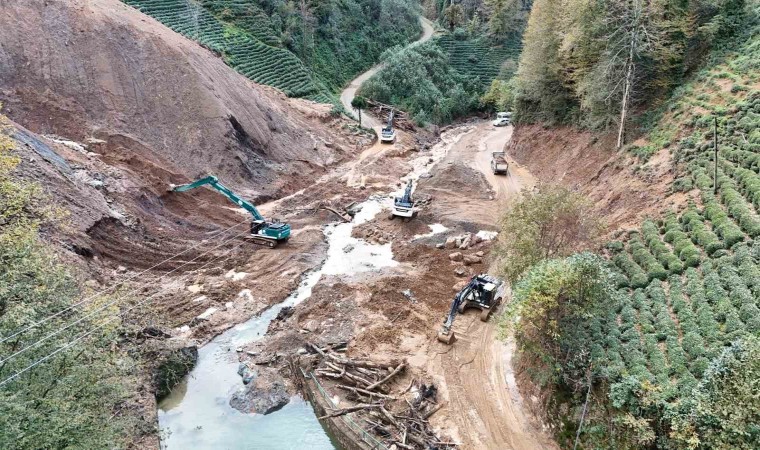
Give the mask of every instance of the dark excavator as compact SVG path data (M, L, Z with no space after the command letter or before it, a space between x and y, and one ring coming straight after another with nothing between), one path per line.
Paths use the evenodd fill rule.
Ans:
M440 331L437 336L438 341L448 345L452 344L455 339L455 334L452 328L455 318L458 313L462 313L468 308L476 308L481 310L480 316L480 320L487 321L491 313L498 307L502 300L502 294L503 282L497 278L487 274L481 274L472 277L468 284L456 295L452 303L450 311L446 318Z
M274 249L278 244L288 240L291 232L291 228L289 224L277 221L269 222L261 215L253 204L241 198L228 188L221 184L218 180L216 176L210 175L194 182L182 185L170 185L169 190L173 192L182 192L206 185L210 186L226 197L231 201L247 211L252 215L251 230L250 238L257 244L264 245Z

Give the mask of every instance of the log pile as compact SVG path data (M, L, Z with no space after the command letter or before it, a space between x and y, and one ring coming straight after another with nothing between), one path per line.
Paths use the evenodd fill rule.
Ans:
M397 109L389 105L367 99L367 102L373 115L379 119L384 125L387 120L389 112L394 110L394 127L408 131L415 131L416 127L406 112Z
M405 371L406 363L402 361L392 361L385 363L347 358L342 352L343 348L322 347L309 343L310 349L322 358L317 364L314 373L324 381L330 381L329 385L345 393L344 403L353 405L333 409L319 419L324 419L354 414L354 422L363 424L366 431L373 435L389 449L427 450L456 448L455 444L442 441L433 431L428 419L444 405L436 401L436 387L412 380L406 388L396 392L390 387L394 379Z

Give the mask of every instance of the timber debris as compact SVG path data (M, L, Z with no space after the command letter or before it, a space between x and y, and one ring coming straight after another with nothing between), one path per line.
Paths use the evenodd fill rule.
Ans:
M354 422L361 423L365 430L373 435L389 449L427 450L456 448L456 444L446 441L437 435L428 421L444 404L437 401L437 388L432 384L426 384L418 380L412 380L408 385L394 386L407 367L406 362L394 360L381 362L365 359L353 359L345 356L345 343L323 346L309 343L308 348L318 360L314 362L314 373L327 388L333 388L342 393L337 404L341 406L334 408L318 419L322 420L352 414Z

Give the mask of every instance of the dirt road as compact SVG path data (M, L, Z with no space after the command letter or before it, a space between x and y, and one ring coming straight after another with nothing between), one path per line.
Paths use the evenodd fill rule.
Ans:
M442 425L455 427L464 448L481 449L543 449L556 448L527 413L517 386L511 362L515 344L497 339L498 327L495 318L486 323L480 321L478 311L471 310L455 320L454 331L459 340L451 347L435 342L427 352L431 356L427 369L442 378L448 394L447 416ZM436 216L473 222L497 228L498 219L507 204L518 196L522 188L533 188L536 179L526 170L510 160L510 171L507 176L495 175L490 170L491 152L502 150L511 137L512 127L496 128L485 122L478 122L450 151L439 170L446 172L462 166L470 169L468 184L473 185L486 182L493 192L489 198L479 198L467 189L432 189L435 200L432 207Z
M490 168L491 152L501 151L512 135L512 127L496 128L486 121L479 121L472 125L470 131L453 147L439 167L442 172L451 172L458 180L450 180L445 176L440 183L433 177L430 182L420 184L419 192L432 195L435 200L430 207L437 218L477 223L495 229L505 206L518 195L523 188L532 188L536 183L535 179L527 170L510 159L510 170L508 175L494 175ZM490 189L490 195L482 194Z
M353 117L359 119L351 104L351 103L362 84L380 70L382 63L374 66L354 79L349 84L341 93L340 99L342 104L348 113ZM424 17L420 17L420 22L423 29L423 33L419 39L410 45L424 42L432 38L434 32L433 23ZM382 126L382 122L369 114L362 113L362 124L363 126L375 129Z

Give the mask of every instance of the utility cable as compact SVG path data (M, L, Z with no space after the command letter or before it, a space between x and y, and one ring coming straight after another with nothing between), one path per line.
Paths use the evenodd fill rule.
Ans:
M144 274L179 256L197 248L207 240L204 240L189 248L142 271L109 287L87 297L75 304L69 306L49 316L29 325L22 329L6 337L0 338L0 344L5 342L55 318L74 308L94 299L106 293L127 282L131 281ZM206 239L211 239L229 231L238 226L250 220L246 219L224 230L218 232Z
M120 315L116 315L92 329L82 334L73 340L33 363L0 382L0 387L2 387L38 365L48 360L57 354L70 348L85 338L91 335L98 330L117 319ZM141 306L157 295L157 293L148 297L124 311L121 314L127 313ZM228 250L218 258L210 260L199 267L203 267L214 261L217 261L230 252L240 247L244 243L241 243Z
M15 357L59 334L77 324L91 317L97 313L119 302L121 297L117 296L116 299L97 308L65 326L55 331L17 351L6 358L0 361L0 366ZM218 245L197 256L192 260L188 261L166 273L160 276L157 281L175 272L181 268L194 262L203 256L221 247L230 241L248 232L247 230L243 232L228 238ZM137 292L141 288L136 288L120 296L124 297Z

